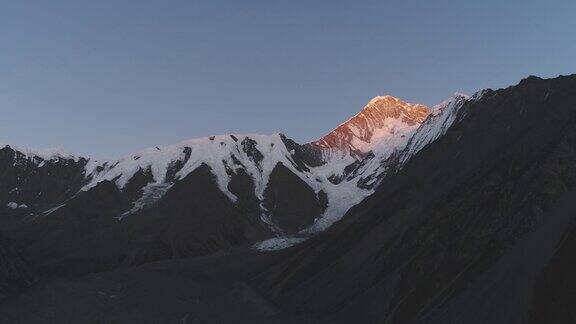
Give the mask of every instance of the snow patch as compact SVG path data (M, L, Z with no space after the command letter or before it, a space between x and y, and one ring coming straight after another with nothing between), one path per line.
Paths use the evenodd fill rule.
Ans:
M25 209L29 207L25 204L19 204L15 202L9 202L6 206L11 209Z
M253 246L254 249L261 251L270 251L279 250L294 246L303 242L308 238L302 237L275 237L277 238L272 238L258 243Z
M120 220L125 217L137 212L152 205L161 199L164 194L169 190L172 185L168 183L152 183L143 188L143 193L142 197L134 202L132 208L124 213L117 218Z

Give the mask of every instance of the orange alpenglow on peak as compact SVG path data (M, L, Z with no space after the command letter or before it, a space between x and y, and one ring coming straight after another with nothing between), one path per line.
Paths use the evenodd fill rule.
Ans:
M405 138L419 126L431 113L431 109L424 105L408 103L392 96L378 96L369 101L367 105L357 114L320 139L309 144L331 151L334 151L361 157L378 147L386 144L390 147L403 144Z

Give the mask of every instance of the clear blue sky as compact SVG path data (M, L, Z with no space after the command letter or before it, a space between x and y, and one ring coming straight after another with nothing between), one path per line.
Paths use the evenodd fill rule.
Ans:
M301 142L316 138L355 113L374 95L391 94L412 102L434 105L457 90L468 94L485 87L496 88L514 84L521 78L532 74L547 77L576 72L576 1L442 1L343 1L217 0L195 1L27 1L3 1L0 13L0 141L36 148L62 146L70 151L100 157L114 157L159 144L167 144L195 137L234 132L268 133L283 132Z

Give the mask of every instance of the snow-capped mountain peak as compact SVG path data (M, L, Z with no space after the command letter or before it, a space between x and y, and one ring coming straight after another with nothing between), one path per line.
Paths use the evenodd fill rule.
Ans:
M387 147L401 145L404 141L426 118L432 110L425 105L408 103L398 98L388 95L376 97L369 101L360 112L320 139L310 144L328 151L331 156L335 153L340 155L345 154L361 157L381 146Z

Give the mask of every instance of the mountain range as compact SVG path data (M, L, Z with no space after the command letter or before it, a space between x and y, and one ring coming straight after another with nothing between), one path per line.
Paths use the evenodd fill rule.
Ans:
M160 322L365 323L566 323L576 318L571 306L576 300L571 249L576 241L576 226L573 183L576 178L576 75L547 79L529 77L514 86L498 90L485 89L471 96L457 93L433 107L409 103L391 96L376 96L358 113L318 140L301 144L280 133L274 135L238 134L217 135L149 149L114 160L101 161L56 150L34 151L3 144L0 149L0 322L120 322L155 323Z

